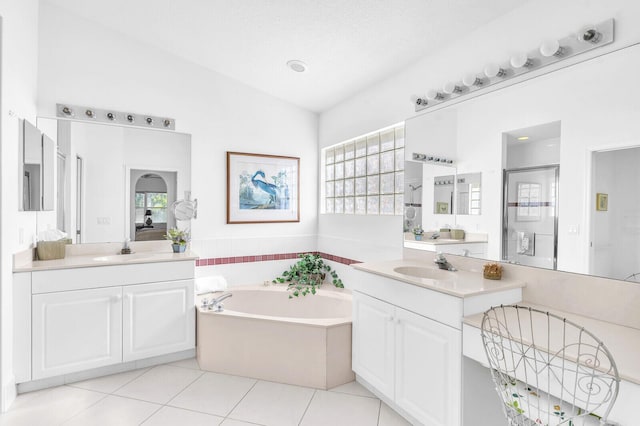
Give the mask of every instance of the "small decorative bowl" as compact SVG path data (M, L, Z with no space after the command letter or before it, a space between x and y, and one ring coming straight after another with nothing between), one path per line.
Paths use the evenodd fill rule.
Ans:
M502 279L502 273L503 269L502 266L497 263L486 263L483 268L483 275L485 279L498 280Z

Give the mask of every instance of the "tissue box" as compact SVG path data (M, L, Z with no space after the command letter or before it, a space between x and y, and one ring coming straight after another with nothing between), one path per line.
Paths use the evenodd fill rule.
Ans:
M66 245L69 241L69 239L63 239L58 241L39 241L36 248L37 256L38 260L48 260L63 259L65 256Z
M465 237L465 231L460 229L453 229L449 232L451 233L451 238L454 239L459 240L463 240Z

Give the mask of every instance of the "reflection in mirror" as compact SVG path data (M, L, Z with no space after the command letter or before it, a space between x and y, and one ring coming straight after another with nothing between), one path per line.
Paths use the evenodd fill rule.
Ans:
M37 128L27 120L20 120L20 139L19 180L18 184L20 188L21 200L19 207L21 211L30 211L53 210L54 195L55 151L55 144L52 139L45 135Z
M404 208L404 232L409 232L416 227L422 227L422 197L423 163L412 161L405 161L404 184L404 199L405 203Z
M481 211L481 173L467 173L465 174L458 174L456 177L456 215L480 215Z
M71 234L75 243L121 242L127 238L157 238L160 233L165 234L167 227L175 226L175 220L168 207L177 199L176 195L191 190L191 160L190 135L168 131L147 129L96 123L38 118L44 122L53 121L57 127L59 168L57 172L58 194L64 194L64 198L56 203L58 223L64 225L64 230ZM160 176L166 185L166 189L155 191L145 179L141 183L141 191L147 195L136 198L136 186L141 176L146 174ZM151 214L151 228L143 228L145 236L137 235L135 228L145 226L147 209Z
M590 258L590 274L640 282L640 257L637 252L640 245L640 221L638 217L640 202L640 167L640 147L629 148L594 152L592 164L592 201L589 207L592 213L592 254Z
M434 196L434 214L453 214L454 187L455 177L454 175L446 175L444 176L436 176L433 178Z
M176 173L145 170L131 170L131 177L132 193L131 205L135 211L130 215L132 228L131 239L135 241L161 240L165 238L167 228L175 227L175 219L169 215L168 206L175 202L176 194Z
M507 236L520 263L544 256L547 268L552 262L552 250L541 245L543 239L553 239L552 230L532 231L536 235L527 234L532 221L524 220L536 216L540 207L540 223L557 221L557 270L579 273L589 273L605 277L631 280L640 270L636 247L640 246L640 200L635 197L639 182L619 164L599 158L601 153L640 147L640 122L637 118L637 101L640 97L640 86L624 84L640 72L640 45L632 45L519 84L507 87L406 119L406 145L413 152L430 152L442 143L433 134L454 135L446 145L452 147L458 170L482 172L482 214L441 217L423 211L423 227L447 223L471 233L483 233L488 236L486 260L504 260L504 171L535 167L560 166L556 199L549 185L554 179L538 182L523 178L513 182L513 220L507 225L513 232ZM550 135L536 141L535 136L521 131L550 130ZM433 117L446 111L457 119L440 123ZM638 160L628 151L628 159L637 171ZM551 203L556 203L557 210L551 214ZM629 200L633 205L620 204L621 200ZM540 185L538 195L535 187L531 183ZM543 219L544 210L548 210L547 218Z

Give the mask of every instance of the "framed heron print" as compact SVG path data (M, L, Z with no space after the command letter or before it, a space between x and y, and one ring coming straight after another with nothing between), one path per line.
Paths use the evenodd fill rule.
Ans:
M227 224L236 224L280 222L300 222L299 203L299 158L295 157L234 152L227 152Z

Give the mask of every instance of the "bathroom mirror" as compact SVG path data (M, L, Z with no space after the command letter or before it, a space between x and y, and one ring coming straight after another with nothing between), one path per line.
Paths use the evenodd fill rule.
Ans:
M53 211L55 170L55 145L52 139L43 133L27 120L20 119L19 124L19 176L18 184L20 189L21 199L19 205L20 211Z
M456 215L479 215L481 212L481 173L464 173L456 176L456 183L455 194L456 192L455 203Z
M448 146L456 152L450 156L454 158L459 178L468 174L481 174L481 205L479 214L464 214L461 206L455 215L449 216L451 224L470 232L486 233L488 237L486 259L502 261L504 243L503 214L504 170L516 168L506 157L508 144L524 143L535 136L526 130L545 125L557 135L539 141L535 147L517 146L512 153L520 152L519 168L533 167L547 150L557 156L558 180L547 178L545 192L549 197L536 201L547 205L535 205L530 186L517 193L518 183L525 183L529 176L514 180L515 195L514 208L521 207L520 215L514 214L515 234L511 236L520 255L532 258L544 253L538 244L547 232L530 232L527 227L538 219L557 224L557 270L624 279L640 272L640 256L624 256L620 253L637 253L634 247L640 246L640 204L629 205L636 197L618 190L627 180L634 189L640 182L636 167L624 173L621 168L623 163L598 154L640 147L640 124L637 101L640 97L640 86L625 84L640 73L640 46L634 45L513 85L493 91L479 92L478 96L426 110L406 121L406 145L416 152L434 152L443 142L428 138L432 134L449 135ZM444 222L443 218L423 212L423 228L435 228ZM536 215L536 207L549 207L556 207L548 216ZM606 211L597 206L598 194L607 194ZM456 120L433 120L432 114L444 115ZM553 186L557 185L557 198L553 199ZM425 202L437 202L423 194Z
M57 131L57 151L59 168L57 179L57 192L59 196L56 209L58 223L75 243L123 242L127 237L133 241L163 239L167 228L175 226L176 221L170 207L178 198L191 189L191 135L175 132L79 121L39 118L38 125L51 126L52 121Z
M454 189L455 175L445 175L443 176L435 176L432 183L434 191L433 204L433 210L434 214L453 214Z

